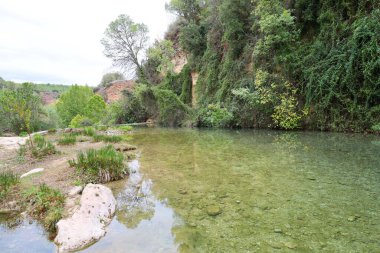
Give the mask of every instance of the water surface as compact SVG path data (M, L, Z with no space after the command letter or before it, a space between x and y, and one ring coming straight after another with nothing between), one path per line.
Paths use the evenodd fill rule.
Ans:
M380 138L375 136L323 133L239 130L208 130L141 128L134 131L132 143L138 147L139 157L131 163L132 174L129 179L110 184L118 203L117 211L106 236L97 243L84 250L84 252L343 252L380 252ZM5 233L0 229L0 237ZM0 241L0 246L7 244Z

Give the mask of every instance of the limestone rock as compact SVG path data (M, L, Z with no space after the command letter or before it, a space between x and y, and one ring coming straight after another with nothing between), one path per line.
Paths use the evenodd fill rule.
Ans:
M29 172L22 174L20 178L23 178L33 174L38 173L44 171L44 168L38 168L34 169L29 171Z
M80 203L80 208L74 212L74 214L69 218L60 220L57 224L57 235L54 241L58 246L58 252L66 252L78 250L95 242L105 235L106 231L106 226L110 223L115 212L116 201L110 189L102 185L96 184L88 184L83 190Z

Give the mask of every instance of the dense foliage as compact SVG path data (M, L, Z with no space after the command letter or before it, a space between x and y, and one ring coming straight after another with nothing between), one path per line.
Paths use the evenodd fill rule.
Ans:
M86 86L73 85L68 91L61 95L61 96L57 102L56 106L58 114L64 126L79 127L84 126L88 126L101 121L106 114L107 106L102 97L94 93L92 89Z
M170 27L166 38L171 40L176 49L187 53L188 65L192 71L200 73L196 88L198 110L196 121L203 126L267 127L287 129L303 128L342 131L359 131L368 130L380 122L380 36L379 24L380 20L379 2L372 0L353 1L349 0L332 1L296 0L292 1L268 0L243 1L237 0L211 0L207 1L187 0L173 0L167 5L167 9L178 15L178 20ZM178 96L179 78L168 74L164 82L178 85L165 85L166 89L172 89ZM225 117L228 121L215 125L218 120Z
M12 131L18 134L23 131L29 133L41 129L44 123L41 119L42 119L44 112L42 108L42 104L39 96L35 92L32 85L27 82L20 87L12 89L4 88L0 90L0 133L6 131Z

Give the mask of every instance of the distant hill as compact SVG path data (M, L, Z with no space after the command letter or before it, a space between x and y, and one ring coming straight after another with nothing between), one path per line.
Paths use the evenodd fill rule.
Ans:
M52 84L48 83L46 84L42 84L30 83L33 85L34 89L40 96L43 103L43 104L48 105L53 103L58 99L59 95L67 91L71 86L67 85L57 84ZM23 84L11 81L7 81L0 77L0 89L6 88L7 89L14 89L19 87Z

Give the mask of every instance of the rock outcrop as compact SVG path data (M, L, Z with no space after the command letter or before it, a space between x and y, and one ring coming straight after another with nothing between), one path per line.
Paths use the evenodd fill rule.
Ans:
M133 80L118 80L120 81L115 81L110 83L108 87L102 87L97 90L96 93L100 95L104 98L107 103L111 103L117 101L121 99L123 95L123 91L126 90L132 91L134 89L135 83Z
M80 208L76 210L72 216L66 219L60 220L57 224L58 233L54 241L58 246L58 252L68 252L81 249L95 242L105 235L107 225L110 223L115 212L116 205L116 201L110 189L102 185L96 184L88 184L83 190L80 203Z

